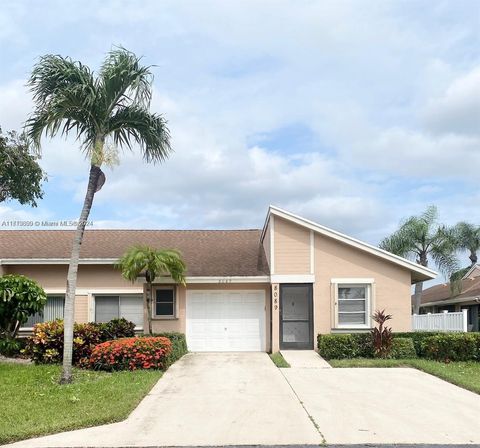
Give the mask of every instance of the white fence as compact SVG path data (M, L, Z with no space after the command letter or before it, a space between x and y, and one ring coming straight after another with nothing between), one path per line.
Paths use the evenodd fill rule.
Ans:
M412 331L430 331L453 332L467 332L468 319L467 316L468 311L465 309L460 312L449 312L445 311L441 313L437 313L433 314L431 313L419 315L416 314L412 315Z

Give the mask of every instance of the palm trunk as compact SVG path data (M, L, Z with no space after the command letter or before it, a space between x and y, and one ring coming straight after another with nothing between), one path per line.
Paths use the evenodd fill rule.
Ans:
M74 320L74 311L75 295L80 251L87 219L89 216L101 171L101 169L97 166L91 164L88 185L83 207L74 237L68 271L67 278L66 298L64 312L64 339L63 368L60 383L70 383L72 379L73 332Z
M148 282L147 295L147 312L148 330L148 334L151 335L152 333L152 289L153 287L152 282Z
M421 302L421 298L423 290L423 282L419 282L415 284L413 310L414 314L419 314Z
M423 289L423 281L415 284L414 296L413 311L414 314L419 314ZM419 260L419 264L425 267L428 267L428 261L427 254L428 253L424 252L420 254Z
M470 254L469 258L471 261L471 266L472 266L476 265L478 260L476 252L472 250Z

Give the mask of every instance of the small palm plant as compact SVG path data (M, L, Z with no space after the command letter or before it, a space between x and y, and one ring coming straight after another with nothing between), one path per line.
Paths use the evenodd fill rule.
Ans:
M381 358L385 358L389 355L391 348L393 336L392 335L392 330L390 327L386 327L385 324L387 321L392 319L392 315L385 313L385 310L378 310L373 314L372 318L379 326L372 329L372 334L374 349L374 355Z
M179 252L175 250L159 250L146 246L134 246L127 251L118 262L116 267L121 270L123 277L130 281L135 282L138 277L144 275L147 283L146 299L148 323L148 334L152 334L152 285L156 278L162 275L169 275L177 283L185 285L185 276L186 266Z
M95 195L105 183L105 176L102 170L103 165L117 162L117 147L132 149L136 144L146 162L163 162L171 152L169 131L163 116L149 112L153 80L150 67L142 66L138 57L123 48L110 51L96 76L86 65L54 54L43 56L35 66L28 83L33 94L35 109L26 124L26 133L33 143L39 150L42 135L49 137L75 135L90 164L89 178L85 198L73 241L67 277L67 289L64 316L64 343L62 383L72 382L72 364L74 305L80 250L86 225Z

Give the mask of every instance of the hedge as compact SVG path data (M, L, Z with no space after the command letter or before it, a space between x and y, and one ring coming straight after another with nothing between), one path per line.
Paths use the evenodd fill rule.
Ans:
M83 360L81 365L97 370L115 371L145 369L166 369L168 356L170 355L172 348L172 344L169 338L163 337L131 337L107 341L97 345L93 349L88 361Z
M317 338L319 354L326 359L342 359L363 357L368 358L373 357L373 343L371 333L356 333L354 334L329 334L323 335L319 334Z
M185 334L177 332L165 332L161 333L155 333L151 336L158 337L166 337L171 341L172 345L172 349L166 360L166 367L168 367L186 354L188 353L187 344ZM150 335L143 335L143 337L147 337Z
M480 334L466 333L446 333L444 334L432 336L426 339L424 351L427 358L442 361L468 361L475 360L480 361Z
M392 344L389 356L389 358L398 359L407 359L416 358L417 354L414 345L413 338L404 337L397 337L392 340Z
M405 358L420 357L443 361L468 361L475 360L480 361L480 333L450 333L428 332L413 332L409 333L394 333L390 358ZM336 334L318 335L318 353L326 359L369 358L374 357L371 333L358 333L356 334Z

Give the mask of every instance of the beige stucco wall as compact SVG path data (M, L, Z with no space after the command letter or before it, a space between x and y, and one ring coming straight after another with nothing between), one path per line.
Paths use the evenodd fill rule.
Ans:
M84 323L88 322L88 295L77 295L75 298L74 310L75 320L78 323Z
M410 271L387 261L324 236L316 234L314 242L315 246L314 322L314 335L321 333L329 333L334 325L333 314L334 304L331 278L373 278L374 282L372 294L372 312L376 309L385 309L387 313L392 314L393 319L389 322L394 331L411 331L411 298Z
M274 274L282 275L297 274L310 274L310 230L276 216L274 218Z
M139 289L139 284L134 284L123 279L119 270L115 269L112 265L80 265L78 271L77 288L124 288ZM9 268L9 273L22 274L34 279L45 289L52 288L64 288L66 284L68 265L11 265Z
M270 272L272 268L271 265L271 250L270 231L271 225L269 220L265 231L264 238L262 242L266 257L267 261L270 270Z

